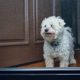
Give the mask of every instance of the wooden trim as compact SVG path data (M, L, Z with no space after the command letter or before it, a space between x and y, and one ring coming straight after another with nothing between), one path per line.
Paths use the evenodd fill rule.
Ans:
M19 65L9 66L10 69L11 67L29 67L30 66L30 67L37 67L38 66L39 67L39 66L43 66L43 65L37 65L38 64L40 63L40 64L44 64L44 60L39 60L39 61L30 62L30 63L18 64ZM33 66L31 66L32 64ZM37 66L36 66L37 65Z

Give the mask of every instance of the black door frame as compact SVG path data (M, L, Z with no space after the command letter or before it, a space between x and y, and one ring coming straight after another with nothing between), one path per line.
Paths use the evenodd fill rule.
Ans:
M77 0L62 0L60 1L61 3L61 15L62 17L65 21L67 23L66 26L70 26L71 27L73 32L73 36L75 37L75 49L79 48L78 39L77 25Z

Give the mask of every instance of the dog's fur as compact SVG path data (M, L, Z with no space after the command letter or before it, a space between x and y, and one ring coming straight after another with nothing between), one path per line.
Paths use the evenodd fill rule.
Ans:
M65 23L63 19L61 17L51 16L49 17L44 19L41 24L41 36L42 36L44 40L44 44L43 48L44 52L44 56L46 67L54 67L54 58L57 58L58 57L60 61L60 67L68 67L69 64L73 64L77 62L76 61L74 58L74 49L73 51L74 46L73 41L74 43L74 39L72 35L71 28L69 27L65 27Z

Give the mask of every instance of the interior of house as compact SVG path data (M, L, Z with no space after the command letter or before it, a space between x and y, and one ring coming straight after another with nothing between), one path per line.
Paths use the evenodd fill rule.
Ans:
M43 40L40 34L41 25L41 21L45 18L49 16L55 15L56 16L60 16L64 19L67 24L66 25L71 27L73 32L73 34L75 38L75 49L74 47L75 54L75 58L77 63L69 65L69 66L74 67L80 67L80 31L79 33L80 27L79 28L80 24L80 0L0 0L0 67L8 67L13 68L11 67L22 68L34 68L32 67L40 68L45 67L45 63L43 57ZM58 66L59 63L56 58L55 61L55 66Z

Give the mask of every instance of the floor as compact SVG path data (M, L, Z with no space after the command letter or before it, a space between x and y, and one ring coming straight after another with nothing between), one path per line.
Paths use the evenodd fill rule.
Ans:
M39 67L37 68L44 67L45 67L45 65L44 61L38 61L40 62L35 62L31 64L26 65L26 64L18 67L21 68L30 68L37 67L35 68Z
M40 62L35 62L31 64L27 64L29 65L26 64L18 67L23 68L28 68L39 67L37 68L41 67L45 67L45 65L44 61L38 61ZM76 64L72 64L68 66L75 67L80 67L80 50L78 51L77 49L75 57L76 61ZM55 63L56 65L54 66L59 66L59 62L55 59Z
M32 64L26 65L26 64L18 67L21 68L38 68L45 67L45 65L44 61L39 61L41 62L37 62ZM80 66L79 62L78 64L72 64L68 66L70 67L79 67ZM57 65L56 68L58 65L57 63Z

